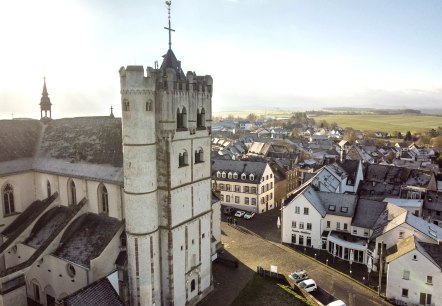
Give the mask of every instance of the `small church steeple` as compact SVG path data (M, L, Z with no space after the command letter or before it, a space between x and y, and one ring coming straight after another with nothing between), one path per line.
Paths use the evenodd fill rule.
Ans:
M40 102L41 115L41 119L51 119L51 105L50 99L48 96L47 88L46 83L46 77L44 77L44 82L42 96ZM48 115L48 111L49 113L49 118ZM43 117L43 113L44 111L44 115Z
M184 73L181 67L181 63L176 57L174 53L171 48L172 43L171 40L171 32L175 32L175 31L171 26L171 16L170 12L171 2L170 0L166 0L165 2L167 6L168 12L168 27L164 27L164 29L168 30L169 38L169 44L168 42L169 47L167 53L162 57L164 58L162 64L160 68L161 70L165 71L166 68L171 68L175 70L178 79L184 79L186 78Z

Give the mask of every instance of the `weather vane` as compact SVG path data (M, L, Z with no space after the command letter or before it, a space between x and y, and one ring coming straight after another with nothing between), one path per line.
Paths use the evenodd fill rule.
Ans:
M169 49L171 49L171 34L172 30L174 32L175 30L171 28L171 23L170 18L171 20L170 13L171 2L170 0L166 0L165 3L167 5L168 9L168 27L165 27L163 28L169 31Z

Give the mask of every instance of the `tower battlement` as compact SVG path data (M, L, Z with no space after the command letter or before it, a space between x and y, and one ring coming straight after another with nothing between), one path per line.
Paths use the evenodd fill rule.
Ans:
M199 76L194 72L188 71L185 76L181 75L174 69L168 67L164 69L155 69L149 66L147 66L145 71L143 66L129 66L125 67L121 67L119 71L120 75L120 79L121 89L148 89L152 90L159 89L173 90L193 92L206 92L211 94L213 90L213 78L209 75Z

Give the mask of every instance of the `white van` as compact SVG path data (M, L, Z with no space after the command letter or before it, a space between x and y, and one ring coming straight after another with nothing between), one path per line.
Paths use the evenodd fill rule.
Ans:
M330 303L326 305L328 306L346 306L346 304L341 300L337 300Z

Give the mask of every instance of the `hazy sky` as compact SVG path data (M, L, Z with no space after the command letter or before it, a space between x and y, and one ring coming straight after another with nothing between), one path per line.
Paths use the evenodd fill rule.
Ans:
M236 109L256 109L262 107L301 108L317 108L325 106L373 106L442 107L442 0L436 0L332 0L174 0L172 4L172 48L182 65L184 71L192 70L201 75L210 74L214 79L213 111ZM167 11L164 1L158 0L38 0L0 1L0 30L2 42L0 50L0 118L23 117L39 118L39 103L45 74L55 118L86 115L108 115L112 104L117 116L121 115L118 71L121 66L134 65L153 66L156 59L160 62L168 47L167 20Z

